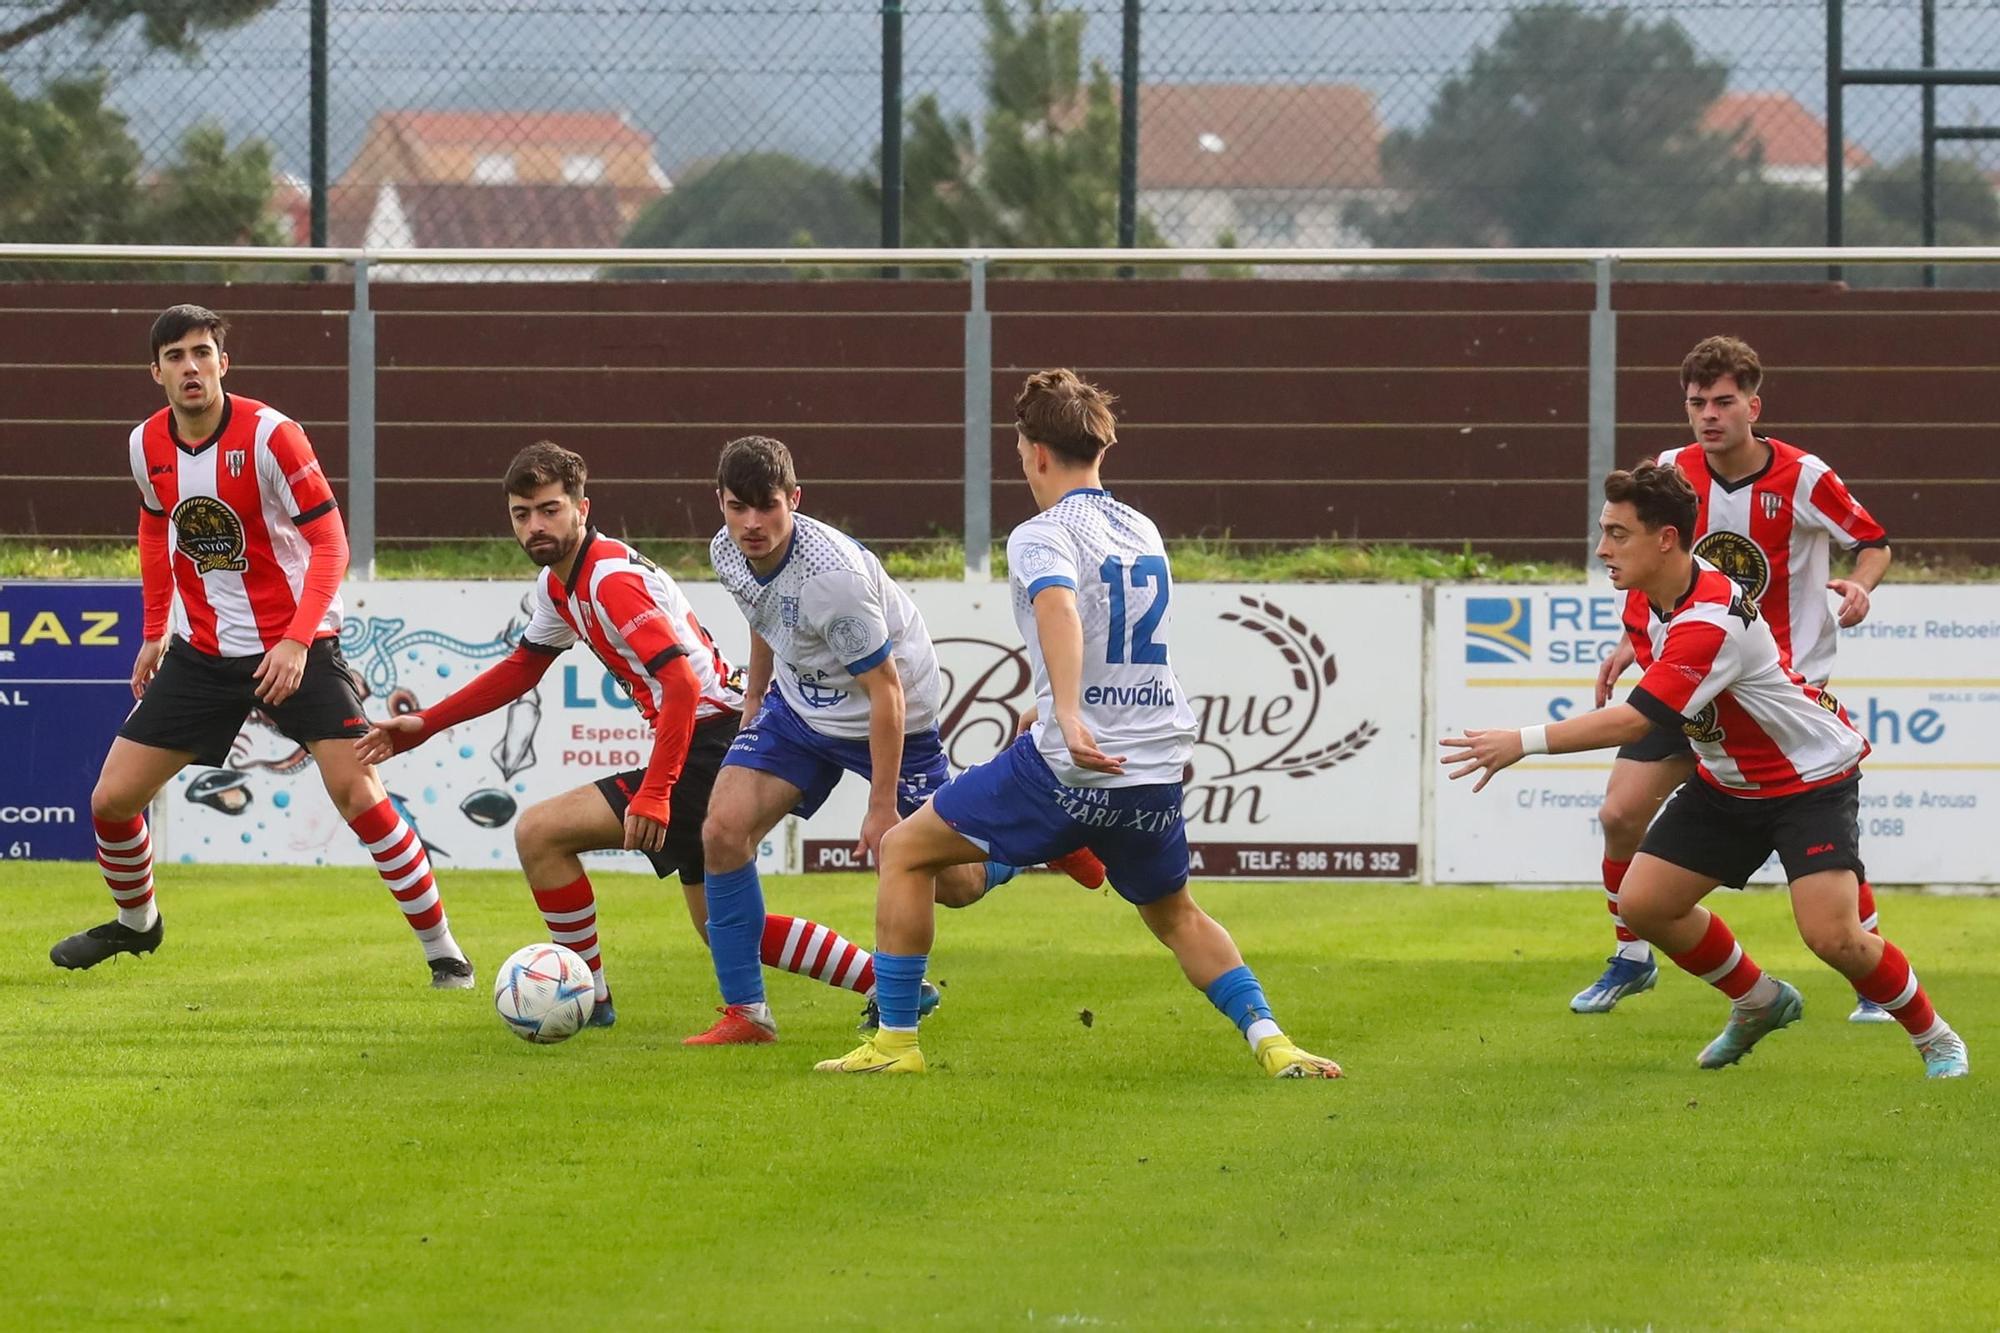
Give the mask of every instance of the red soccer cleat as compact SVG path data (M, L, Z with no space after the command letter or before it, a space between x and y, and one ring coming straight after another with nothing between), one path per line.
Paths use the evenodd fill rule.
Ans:
M1106 869L1101 861L1087 846L1047 862L1050 867L1067 875L1086 889L1095 890L1103 886L1106 879Z
M778 1039L775 1024L760 1021L751 1015L747 1006L731 1005L716 1008L722 1016L708 1031L683 1038L683 1044L693 1046L770 1044Z

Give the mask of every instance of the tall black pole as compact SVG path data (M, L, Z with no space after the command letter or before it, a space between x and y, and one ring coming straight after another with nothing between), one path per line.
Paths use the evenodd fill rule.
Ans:
M1842 244L1842 215L1844 184L1844 133L1843 118L1844 58L1842 25L1844 0L1827 0L1826 70L1827 132L1826 170L1826 244L1833 248ZM1831 265L1828 271L1829 281L1840 281L1843 274L1839 265Z
M1927 83L1921 88L1922 108L1922 185L1921 244L1928 248L1937 245L1937 164L1936 85ZM1921 11L1921 66L1927 71L1936 67L1936 25L1935 0L1923 0ZM1923 285L1928 288L1937 286L1937 267L1933 264L1925 264L1923 272Z
M1136 203L1139 147L1141 0L1123 0L1123 25L1121 49L1121 110L1117 246L1132 249L1136 244L1137 207Z
M882 11L881 244L884 248L902 248L903 151L902 144L903 110L902 102L903 12L901 0L883 0ZM883 276L895 276L895 269L886 269Z
M328 0L312 0L310 11L310 78L309 119L310 155L310 244L316 248L328 245Z

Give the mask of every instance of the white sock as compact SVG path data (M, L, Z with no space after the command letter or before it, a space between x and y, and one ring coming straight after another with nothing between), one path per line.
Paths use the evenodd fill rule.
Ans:
M1244 1035L1253 1053L1262 1042L1272 1036L1282 1035L1280 1027L1274 1020L1259 1018L1252 1021L1245 1031Z
M130 929L142 933L151 929L158 920L157 904L151 897L141 907L132 909L122 908L118 909L117 916L120 923Z
M1739 1010L1752 1010L1763 1009L1776 1002L1780 994L1777 981L1769 974L1765 972L1743 997L1732 1001L1733 1007Z
M761 1025L775 1028L775 1021L768 1002L762 1001L740 1006L745 1014Z
M441 918L437 925L427 930L419 930L417 934L423 948L427 962L445 958L454 958L463 960L464 956L452 935L447 918Z
M1638 962L1651 961L1652 951L1650 944L1644 940L1618 941L1615 957Z

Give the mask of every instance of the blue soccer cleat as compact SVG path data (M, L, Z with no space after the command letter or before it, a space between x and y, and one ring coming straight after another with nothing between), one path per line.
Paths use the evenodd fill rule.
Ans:
M1932 1040L1918 1045L1917 1050L1925 1062L1926 1078L1937 1079L1963 1077L1969 1075L1969 1056L1964 1041L1954 1032L1948 1029Z
M1857 1003L1855 1009L1848 1015L1848 1022L1856 1024L1875 1024L1892 1023L1896 1021L1893 1015L1885 1008L1863 997L1857 995Z
M615 1009L609 997L594 1003L591 1014L585 1025L596 1028L608 1028L614 1026L616 1022Z
M1658 966L1650 957L1642 961L1615 955L1609 959L1607 968L1595 982L1572 998L1570 1005L1572 1012L1585 1014L1610 1012L1622 999L1653 989L1658 979Z
M932 1014L941 1004L942 994L938 987L927 979L920 983L919 1002L919 1020ZM856 1030L863 1033L873 1033L879 1030L880 1025L879 1010L875 996L870 994L861 1019Z
M1698 1056L1697 1063L1702 1068L1722 1068L1740 1061L1764 1037L1802 1018L1803 1003L1801 994L1787 982L1776 981L1780 993L1769 1005L1753 1010L1745 1010L1733 1005L1730 1018L1725 1028Z

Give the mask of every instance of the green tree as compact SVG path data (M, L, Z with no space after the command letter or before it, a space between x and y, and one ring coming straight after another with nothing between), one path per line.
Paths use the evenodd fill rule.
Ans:
M255 139L232 150L220 128L198 125L183 138L178 156L150 180L142 174L142 156L121 113L105 105L105 77L58 80L39 98L19 98L0 81L0 240L12 242L128 244L277 244L282 238L266 210L273 183L271 149Z
M877 239L875 218L853 181L840 173L782 153L766 152L726 156L681 182L639 214L622 242L628 248L690 248L811 246L865 246Z
M187 55L197 50L199 33L236 27L274 4L276 0L60 0L40 12L0 30L0 55L68 24L81 22L92 41L101 38L128 22L138 20L143 38L149 45Z
M1563 4L1518 11L1489 45L1476 52L1466 73L1445 83L1422 128L1389 134L1381 150L1386 181L1406 202L1351 210L1349 218L1378 244L1552 246L1669 244L1687 240L1692 218L1720 194L1758 185L1757 161L1737 150L1731 136L1702 130L1702 115L1725 87L1727 68L1699 56L1684 31L1672 20L1648 23L1619 8L1591 13ZM1755 207L1781 211L1792 201L1773 195Z
M1868 239L1853 238L1855 244L1913 245L1922 243L1922 156L1913 154L1894 163L1864 171L1855 178L1846 204L1850 217L1843 224L1844 240L1854 233L1852 214L1857 207L1866 210ZM2000 239L2000 200L1996 200L1993 186L1972 162L1942 157L1937 161L1936 218L1937 242L1942 245L1991 245Z
M1005 0L982 0L987 24L986 110L979 135L968 117L945 115L934 96L922 96L910 110L904 154L904 239L916 246L1108 246L1116 244L1119 153L1119 111L1112 78L1099 61L1084 67L1081 46L1086 16L1082 11L1051 10L1048 0L1029 0L1019 18ZM1138 243L1152 247L1162 242L1149 219L1140 218Z

